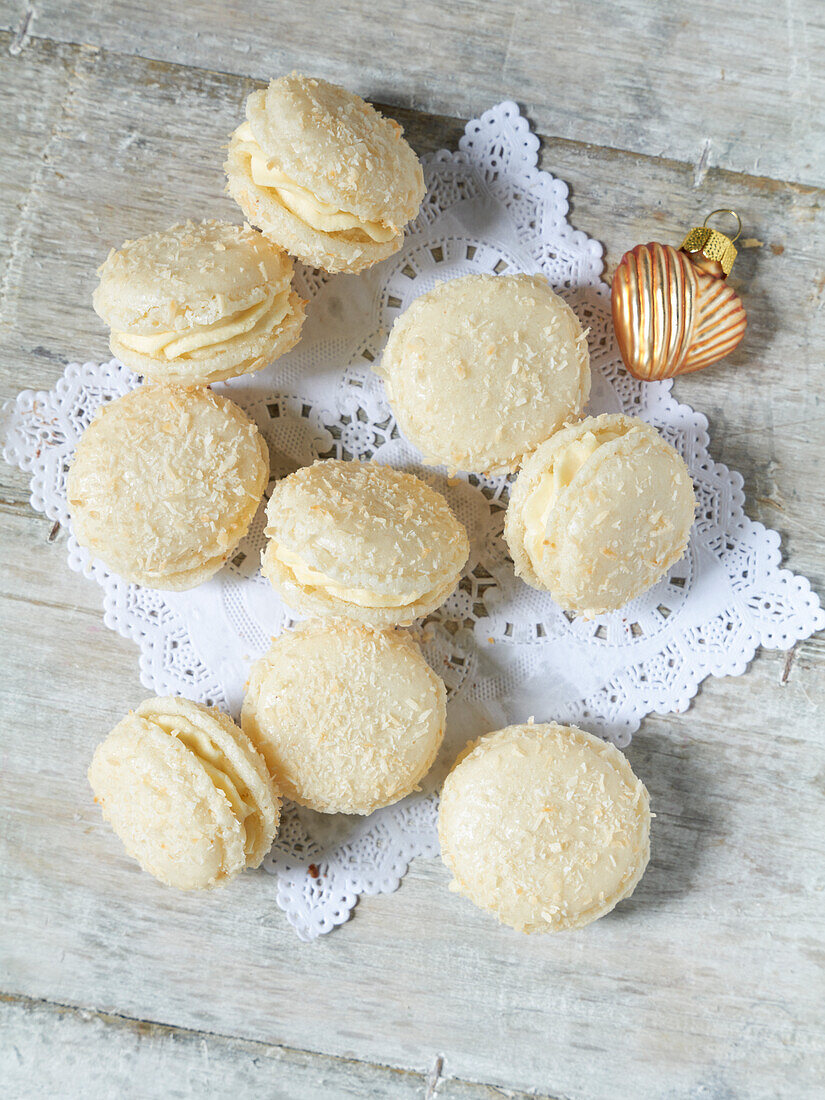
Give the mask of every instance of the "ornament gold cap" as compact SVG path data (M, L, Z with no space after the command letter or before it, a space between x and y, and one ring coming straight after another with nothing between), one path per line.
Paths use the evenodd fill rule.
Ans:
M719 262L725 277L730 273L738 252L733 243L741 236L742 227L741 220L735 210L719 209L708 214L702 226L692 228L685 238L680 249L687 253L700 253L706 260ZM708 226L707 222L717 214L728 214L735 218L737 223L737 234L732 238L718 230Z

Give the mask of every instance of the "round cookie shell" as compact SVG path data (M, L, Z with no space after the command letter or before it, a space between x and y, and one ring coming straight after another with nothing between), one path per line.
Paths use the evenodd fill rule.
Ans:
M446 719L446 692L442 681L431 671L411 637L400 632L375 630L344 618L307 622L275 639L269 652L253 665L242 712L242 727L265 758L270 772L283 796L322 813L367 814L401 799L415 789L431 767L443 737Z
M291 258L252 228L219 221L208 221L199 223L188 222L126 242L111 253L98 270L100 280L92 298L96 312L112 330L150 335L159 330L184 331L191 327L209 325L229 315L257 304L274 291L288 288L294 271Z
M427 461L456 469L495 474L510 471L568 420L578 415L588 399L590 387L589 355L585 335L572 309L550 288L544 276L470 275L442 283L415 300L394 324L377 371L385 380L389 399L404 434L422 451Z
M481 738L466 749L445 781L441 796L438 826L443 861L455 876L451 888L513 928L526 933L553 932L581 927L604 915L633 892L649 861L649 796L619 749L577 728L549 723L511 726Z
M401 228L416 215L425 191L422 167L416 155L403 137L403 128L356 94L323 80L294 73L271 81L267 89L250 95L246 115L258 144L286 175L324 202L356 215L362 221L382 221Z
M116 728L96 750L88 777L105 817L121 840L128 854L138 861L142 868L163 883L184 890L206 888L237 873L245 867L244 837L228 805L186 748L145 720L134 719Z
M146 384L101 408L82 436L68 475L67 494L75 538L123 579L159 589L183 589L195 586L218 570L247 531L268 480L268 450L261 434L238 405L205 389Z

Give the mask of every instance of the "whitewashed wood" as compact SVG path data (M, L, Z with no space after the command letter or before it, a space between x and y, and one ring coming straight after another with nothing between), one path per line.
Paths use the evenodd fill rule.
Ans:
M99 589L66 570L62 535L28 509L25 477L2 466L0 590L0 787L0 871L5 893L0 912L0 984L6 991L207 1032L400 1067L425 1077L441 1055L446 1076L572 1097L815 1096L824 1071L820 956L822 711L825 694L825 642L800 645L788 666L782 653L760 656L745 680L711 681L687 716L648 719L629 754L659 809L653 863L634 900L580 935L550 939L517 938L445 891L446 875L437 861L418 861L396 896L363 900L352 923L317 944L301 946L273 904L273 880L258 872L210 898L186 897L164 890L130 865L91 804L84 774L93 745L142 696L134 647L102 627ZM17 54L2 53L0 145L18 153L0 160L1 245L7 259L0 329L0 395L53 384L68 357L106 357L104 334L88 303L94 269L113 243L184 216L235 212L221 194L220 150L251 81L43 40L34 35ZM746 342L725 366L679 381L676 393L711 415L714 453L744 471L753 514L782 529L790 564L824 582L821 412L817 396L825 279L814 229L822 192L710 169L696 188L693 167L553 139L545 144L543 163L573 184L573 223L607 242L611 266L627 246L652 236L675 242L696 213L732 200L746 215L746 234L766 243L743 252L735 274L752 316ZM461 127L452 120L397 112L419 150L454 144Z
M122 712L142 697L128 643L98 644L93 615L70 615L58 608L0 600L3 623L3 710L6 727L21 733L4 748L0 870L7 895L0 927L7 990L186 1027L400 1066L423 1074L441 1054L446 1074L575 1097L688 1097L709 1090L756 1097L778 1095L793 1081L795 1097L815 1097L825 1065L820 1027L822 981L812 962L819 949L822 834L817 830L823 750L815 717L825 691L824 665L794 670L780 691L781 656L757 661L737 699L725 682L711 682L689 716L650 720L634 739L629 758L649 786L657 812L653 863L633 899L580 935L527 939L500 927L446 890L447 875L437 861L419 861L395 896L363 900L348 926L313 945L300 945L274 906L272 879L256 872L209 897L176 894L141 874L127 859L92 804L83 774L94 744ZM49 689L32 676L33 655ZM25 651L14 642L25 633L30 641Z
M3 145L4 176L3 180L4 194L0 210L0 254L5 259L17 235L16 231L25 212L28 198L37 178L44 171L43 152L48 146L61 101L66 92L68 73L59 61L53 65L29 65L24 62L13 66L14 78L0 81L0 112L8 136ZM13 48L16 39L7 37L3 44L4 51Z
M63 1100L88 1100L92 1097L138 1098L145 1100L207 1100L231 1095L279 1100L422 1100L437 1095L439 1100L492 1100L506 1095L501 1090L442 1077L437 1061L427 1076L346 1059L336 1059L269 1045L163 1026L130 1019L27 1000L0 998L0 1031L4 1037L0 1055L0 1078L4 1100L29 1100L33 1097L59 1097ZM526 1100L526 1094L506 1091L507 1100Z
M387 0L379 7L354 0L310 0L301 4L190 0L163 10L145 0L28 0L8 6L7 27L17 26L33 8L32 33L262 79L296 68L347 84L372 97L398 106L468 118L507 96L524 103L542 133L692 163L700 175L705 164L814 184L825 180L825 149L821 140L821 119L825 113L825 20L819 0L773 4L750 0L695 0L691 3L653 3L642 0L459 0L449 4L434 0Z

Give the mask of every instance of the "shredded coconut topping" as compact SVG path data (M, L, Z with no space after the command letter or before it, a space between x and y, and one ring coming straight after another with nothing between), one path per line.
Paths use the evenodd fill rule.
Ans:
M206 888L223 882L247 866L258 866L272 842L279 822L279 801L263 761L246 736L229 718L214 709L182 698L148 699L121 721L96 750L88 775L97 800L128 852L150 873L164 882L182 889Z
M441 796L439 830L443 859L455 876L454 889L521 932L545 932L580 927L602 916L633 891L649 860L649 797L619 749L581 730L551 723L510 727L488 735L469 745L447 778Z
M242 714L242 727L265 757L271 774L285 796L318 811L366 814L398 800L416 788L433 763L443 736L446 718L446 692L442 681L430 670L410 636L398 632L373 630L350 620L335 618L307 623L276 638L269 652L253 665Z
M68 498L76 539L124 578L157 587L190 587L217 570L247 531L268 480L267 446L255 426L235 404L204 389L145 384L101 409L81 438L68 478Z

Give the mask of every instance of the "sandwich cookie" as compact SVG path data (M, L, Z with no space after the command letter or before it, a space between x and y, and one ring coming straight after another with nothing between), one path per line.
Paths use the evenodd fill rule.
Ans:
M216 573L246 533L269 480L268 447L255 425L237 405L207 389L145 384L100 409L80 439L68 476L67 494L74 535L79 543L125 580L159 589L189 589Z
M297 344L303 322L305 302L292 290L293 264L288 255L253 229L218 221L190 222L125 243L119 251L112 251L98 271L100 282L93 295L94 309L111 330L110 345L113 354L132 370L153 380L187 384L206 384L261 369Z
M590 387L589 356L585 334L571 308L551 290L544 276L470 275L442 283L414 301L394 324L377 372L384 378L390 402L404 434L423 452L426 461L456 469L493 474L511 471L566 421L578 415L588 399Z
M526 460L512 492L505 523L505 538L514 561L516 573L533 587L549 591L560 607L590 617L617 609L652 586L684 554L694 517L695 499L691 477L681 456L645 421L616 414L603 414L562 429Z
M268 504L266 534L270 540L262 555L262 570L288 606L305 615L342 615L374 625L407 624L437 608L455 588L469 553L467 534L442 495L413 475L374 463L327 460L302 468L277 483Z
M446 718L446 691L443 683L428 666L414 641L407 635L390 631L382 632L350 620L334 618L307 622L276 638L267 654L253 665L242 712L243 729L264 756L271 775L283 796L319 812L365 815L401 799L415 789L431 767L443 737Z
M404 226L416 216L426 189L419 160L402 136L403 129L356 95L333 84L294 73L271 81L267 89L253 92L246 101L246 121L232 134L226 165L229 192L252 223L283 248L306 263L331 272L357 272L395 253L402 245Z
M579 928L605 915L633 892L649 861L650 810L648 793L617 748L575 727L549 724L512 726L487 735L468 746L446 779L441 795L438 828L443 860L455 877L450 887L519 932L534 933Z
M223 883L246 867L258 867L276 835L280 814L280 802L262 758L239 727L220 711L182 698L149 698L120 722L96 749L88 775L97 802L127 851L148 872L165 884L186 890L201 889Z

